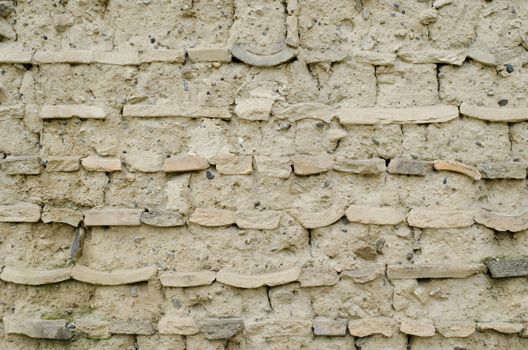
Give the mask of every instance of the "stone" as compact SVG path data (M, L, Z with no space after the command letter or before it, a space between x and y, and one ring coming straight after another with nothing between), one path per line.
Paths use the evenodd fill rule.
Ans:
M216 280L221 283L239 288L258 288L266 285L272 287L297 281L302 269L294 267L289 269L276 272L266 273L254 275L246 275L237 273L222 269L217 273Z
M0 222L37 222L40 220L41 212L41 206L32 203L22 202L13 204L9 205L0 205Z
M137 335L150 335L155 334L156 330L154 326L150 320L134 320L129 319L125 320L112 320L109 324L109 332L112 334Z
M141 52L139 58L140 63L164 62L171 63L185 63L185 50L181 49L161 49L159 50L149 50Z
M277 318L273 319L270 319L259 321L246 322L246 333L250 336L257 336L266 338L273 337L303 337L312 335L312 322L298 319L299 318Z
M81 319L77 319L75 322L75 331L89 338L94 339L107 339L111 337L110 328L110 322L104 320L85 318Z
M25 112L26 107L22 104L18 104L14 105L0 106L0 121L6 120L9 119L20 119L24 118Z
M148 173L155 172L159 172L163 171L163 166L166 158L162 155L134 155L128 154L124 156L124 161L125 165L130 172L144 172Z
M3 317L3 326L5 334L21 334L32 338L43 339L68 340L72 338L73 334L71 330L67 326L67 321L62 319L56 320L43 320L33 316L11 315L7 315Z
M246 175L251 174L253 170L252 165L252 156L223 155L216 157L215 161L217 170L220 174L225 175Z
M84 169L88 171L103 172L110 172L121 171L122 167L121 166L121 160L117 158L108 158L96 156L92 155L81 159L81 163Z
M345 336L347 329L347 319L339 319L335 320L322 317L317 317L312 321L314 333L317 336Z
M345 204L337 203L324 210L317 212L313 212L305 211L301 209L292 209L288 211L304 228L309 229L324 227L328 226L336 222L343 217L345 213L344 210Z
M484 65L490 66L494 66L493 67L498 65L497 60L494 54L492 53L481 50L478 48L474 47L470 47L468 50L468 54L467 54L469 58L480 63Z
M302 288L309 287L329 286L336 285L339 281L339 276L336 270L332 268L324 267L303 267L300 274L299 279L300 284Z
M435 326L438 332L443 336L447 338L464 338L468 337L474 333L476 329L476 325L475 322L467 321L441 321L439 322L435 322Z
M268 210L258 211L260 210L240 210L235 212L235 222L238 227L242 229L267 230L272 230L278 228L279 224L282 214L280 211Z
M388 207L374 207L358 205L351 205L346 209L345 214L349 222L354 222L371 225L396 225L405 221L406 213L403 209Z
M397 55L391 52L380 52L365 50L353 50L351 55L355 60L356 62L374 65L379 66L391 66L395 63Z
M105 119L107 115L104 108L99 106L86 105L78 104L70 104L66 105L44 105L40 108L39 115L40 119L65 119L69 118L92 119Z
M188 336L196 334L200 331L199 327L194 318L190 317L181 316L173 315L164 315L160 320L158 324L158 332L161 334L166 334L183 335Z
M130 50L125 51L93 51L93 62L102 64L117 65L140 65L139 52Z
M298 19L296 15L291 15L286 17L286 24L287 30L285 42L287 45L295 48L299 46L300 39L299 36L298 23Z
M160 211L156 210L151 211L145 211L141 213L141 222L148 225L152 226L161 227L166 227L185 226L185 220L179 212L175 210L162 210Z
M352 250L356 256L366 260L373 260L377 258L377 254L376 247L363 241L359 241L352 244Z
M435 105L431 106L401 107L367 107L363 108L342 106L338 109L337 116L341 124L346 125L365 125L388 124L416 124L437 123L446 122L458 118L459 112L457 106L447 105Z
M412 279L435 278L465 278L478 273L484 271L484 265L477 263L449 262L451 263L427 264L389 264L387 267L387 277L390 279Z
M163 171L168 172L186 172L204 170L209 167L209 163L204 159L198 156L192 155L183 156L177 157L172 156L165 160L163 167Z
M477 211L475 215L475 222L497 231L501 231L518 232L528 230L528 212L521 214L517 215L501 213L490 212L482 209Z
M398 51L398 57L406 62L417 64L450 64L458 66L462 65L465 60L467 56L467 52L464 50L450 50L434 49L430 49L422 50L414 50L406 49Z
M406 318L401 320L400 329L401 332L407 334L415 336L424 337L430 337L435 335L435 326L431 320L415 320Z
M265 156L255 156L256 170L261 174L265 176L270 177L285 179L289 178L292 171L292 165L291 161L289 157Z
M141 224L140 218L144 210L142 209L116 208L105 208L101 209L93 209L89 210L84 213L84 222L86 226L137 226Z
M46 204L43 209L41 219L45 223L56 222L60 223L64 223L74 227L78 227L80 222L83 220L83 216L82 212L77 211L66 208L58 207L53 207Z
M351 278L354 282L363 284L372 281L381 276L385 275L385 265L378 265L374 263L366 263L365 265L361 265L354 270L346 270L341 272L341 276Z
M291 157L291 160L293 164L294 174L303 176L317 174L328 171L332 169L334 164L334 160L333 156L329 155L296 155Z
M286 47L280 51L270 55L259 55L251 52L243 48L239 45L235 44L230 51L233 56L244 63L248 64L252 66L261 67L270 67L279 65L287 62L293 59L297 56L297 51L291 48Z
M517 162L496 162L494 163L484 163L478 165L478 169L481 173L483 178L488 179L526 179L527 175L527 163Z
M418 160L414 160L399 158L393 158L390 162L387 168L388 172L392 174L406 175L417 176L424 176L428 173L433 170L433 165L431 162Z
M454 0L437 0L433 1L433 6L436 9L438 9L445 6L450 4L454 2Z
M18 51L12 51L2 50L0 53L0 61L1 63L12 64L27 64L31 63L32 59L32 53L30 52Z
M79 265L75 265L71 272L71 277L78 281L98 285L106 285L111 286L131 284L147 281L156 276L157 272L157 266L150 266L136 269L124 270L115 270L108 272L97 271L85 266Z
M169 271L161 273L160 276L161 284L166 287L191 287L209 285L215 281L216 277L216 273L213 271L202 270L204 271L184 272L175 272Z
M206 318L200 322L200 330L204 335L206 339L211 340L229 339L236 335L244 329L244 321L239 318Z
M333 169L337 171L356 174L367 175L375 175L386 172L386 165L385 160L380 158L362 159L353 159L337 156L335 162Z
M349 320L348 325L348 329L350 334L355 337L364 337L372 335L379 334L383 335L386 337L390 337L394 334L396 323L392 318L382 317L372 317L366 318L353 320Z
M213 227L229 226L230 225L235 224L234 214L232 210L218 209L214 209L196 208L194 212L191 215L188 220L191 223L197 224L202 226Z
M7 156L1 163L1 167L4 172L9 175L37 175L41 173L42 167L42 162L39 156Z
M43 161L45 168L47 172L74 172L80 170L80 157L67 156L65 157L45 157Z
M210 118L229 119L231 118L231 114L228 108L220 107L207 107L196 106L189 108L185 108L178 104L151 105L135 104L126 104L123 108L123 117L150 118L180 117L187 118Z
M72 267L56 269L44 269L25 267L5 266L0 275L0 279L6 282L27 285L41 285L61 282L70 279Z
M490 107L484 107L476 105L472 105L467 103L463 103L460 107L460 113L464 115L469 117L487 121L496 122L520 122L528 120L528 108L512 108Z
M476 326L479 331L485 331L492 330L500 333L509 334L517 334L522 331L524 327L522 323L505 322L495 321L489 322L477 322L477 326Z
M192 62L231 62L231 54L228 48L224 47L219 47L217 48L189 48L186 50L189 57Z
M267 98L248 98L237 101L235 109L235 113L239 118L252 121L265 121L270 118L271 110L274 100Z
M60 63L83 64L88 64L93 62L93 56L92 51L88 50L68 49L67 50L55 51L37 51L33 57L33 61L38 64L53 64Z
M495 258L486 260L485 263L490 273L493 278L518 277L528 276L528 258L523 256L524 257L513 257Z
M407 217L407 221L410 226L421 228L459 228L471 226L474 222L474 211L470 210L463 210L439 208L412 208Z
M291 104L273 111L273 115L279 119L286 119L291 122L296 122L300 120L307 119L312 119L321 120L329 124L336 115L335 109L327 105L321 103L315 102L303 102L295 104Z
M482 177L479 171L475 168L471 166L455 161L435 160L433 164L434 169L438 171L447 171L459 173L467 176L477 181L481 179Z

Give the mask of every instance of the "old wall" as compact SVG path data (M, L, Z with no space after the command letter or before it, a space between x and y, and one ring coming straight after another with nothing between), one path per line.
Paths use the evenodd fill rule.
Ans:
M2 349L227 349L413 349L528 349L528 258L528 2L519 0L0 0L0 308Z

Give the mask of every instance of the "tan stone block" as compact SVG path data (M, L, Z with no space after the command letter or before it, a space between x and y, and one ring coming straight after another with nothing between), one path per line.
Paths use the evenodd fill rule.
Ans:
M337 203L324 210L317 212L313 212L305 211L301 209L292 209L287 211L303 226L308 229L312 229L317 228L328 226L336 222L343 217L345 213L344 208L347 206L341 203Z
M256 170L261 174L265 176L284 179L289 178L292 171L292 165L291 161L289 157L265 156L255 156Z
M67 49L68 50L54 51L38 51L34 54L33 59L34 62L40 64L70 63L79 64L88 64L93 62L93 53L89 50Z
M244 323L243 319L239 318L205 318L200 323L200 330L204 335L206 339L210 340L214 340L229 339L236 335L244 329Z
M68 340L72 338L73 334L71 330L67 328L67 321L63 319L57 320L42 320L35 316L27 315L7 315L3 317L3 326L5 334L21 334L32 338L43 339Z
M66 208L56 207L45 205L42 213L41 218L44 223L56 222L60 223L64 223L72 226L76 228L83 219L83 215L82 212L77 211Z
M0 162L1 167L4 172L9 175L37 175L41 173L42 167L42 162L39 156L9 156Z
M105 158L91 155L85 158L81 159L81 163L84 169L88 171L103 172L108 172L121 171L122 167L120 159L116 158Z
M492 330L500 333L509 334L517 334L522 331L524 327L522 323L507 322L495 321L488 322L477 322L477 330L481 331L485 331Z
M204 159L198 156L191 155L177 157L171 156L170 158L166 159L163 167L163 171L168 172L186 172L204 170L209 167L209 163Z
M348 325L348 329L351 335L357 337L364 337L372 335L379 334L383 335L387 337L391 337L395 330L396 326L396 322L392 318L382 317L369 317L371 318L366 318L354 320L349 320Z
M155 334L156 330L154 326L150 320L136 320L129 319L125 320L112 320L109 324L109 332L112 334L138 335L150 335Z
M224 47L218 47L216 48L212 47L210 48L189 48L186 50L189 57L192 62L231 62L231 54L228 48Z
M317 174L328 171L332 169L334 164L334 160L333 156L329 155L319 155L315 156L309 155L296 155L291 157L293 165L294 173L297 175L312 175Z
M162 49L158 50L147 50L140 53L140 63L162 62L175 63L184 63L185 59L185 50L181 49Z
M459 162L453 161L435 160L433 164L435 170L442 171L447 171L459 173L467 176L475 180L480 180L482 177L480 173L477 169L473 167Z
M119 65L139 65L140 61L138 52L130 50L131 51L93 51L93 62L102 64Z
M346 270L341 272L341 276L351 278L354 282L363 284L372 281L377 278L385 275L385 265L378 265L374 263L367 262L363 265L358 266L355 270Z
M248 98L244 99L240 99L237 103L234 111L237 116L242 119L254 121L264 121L270 119L271 110L274 100L267 98Z
M160 320L158 324L158 332L161 334L170 334L190 336L198 333L200 329L197 323L193 317L185 317L174 315L164 315Z
M77 319L75 322L75 331L89 338L94 339L106 339L111 337L109 330L110 322L104 320L90 319L87 318L83 319Z
M14 119L20 119L24 118L26 108L24 104L16 104L14 105L0 106L0 116L1 120Z
M127 168L131 172L159 172L163 170L164 163L166 158L162 155L134 155L128 154L124 156L124 162Z
M100 106L87 105L77 104L70 104L66 105L44 105L40 108L39 115L40 119L65 119L69 118L92 119L105 119L107 115L104 108Z
M527 175L527 170L528 164L523 162L498 162L494 163L484 163L478 165L478 169L481 173L483 178L488 179L526 179Z
M314 334L321 336L345 336L347 329L347 319L341 319L335 320L322 317L316 317L312 322L313 326Z
M204 271L184 272L175 272L169 271L161 273L160 276L161 284L166 287L190 287L208 285L212 284L216 277L216 273L213 271L202 270Z
M72 270L71 275L75 280L87 283L99 285L121 285L137 283L147 281L152 278L157 274L157 266L150 266L136 269L122 270L114 270L110 272L97 271L85 266L79 265L75 265Z
M397 57L395 53L389 52L380 52L364 50L352 50L351 55L356 61L356 62L369 64L379 66L392 66L395 62Z
M465 278L483 271L485 270L484 265L479 263L458 263L453 262L449 263L429 264L389 264L387 268L387 275L389 279L409 279L432 278Z
M407 217L407 221L410 226L422 228L459 228L471 226L474 222L474 211L470 210L459 210L453 209L453 210L442 208L412 208Z
M364 108L346 107L342 107L338 110L337 115L342 125L354 125L361 124L365 125L386 124L396 123L397 124L418 124L446 122L457 118L459 114L457 106L449 105L435 105L431 106L403 107L396 108L392 107L370 107Z
M9 51L5 49L0 52L0 61L1 63L12 64L26 64L31 63L32 59L32 53L30 52L18 51Z
M475 217L475 222L497 231L501 231L518 232L528 230L528 212L516 215L511 213L497 213L491 212L481 209L476 212Z
M252 156L245 156L227 155L216 157L215 162L216 164L216 168L220 174L227 175L244 175L251 174L253 170L252 165Z
M203 226L214 227L224 226L228 226L234 224L235 222L233 211L229 210L219 209L214 209L196 208L189 218L189 222Z
M476 105L472 105L468 103L463 103L460 107L460 113L466 116L482 120L494 122L520 122L528 120L528 108L515 108L493 107L485 107Z
M458 338L463 338L468 337L474 333L476 329L476 325L475 322L469 321L440 321L435 323L436 328L441 335L447 338L455 337Z
M315 102L303 102L301 103L293 104L282 107L278 107L273 110L273 115L279 119L286 119L291 122L296 122L300 120L307 119L314 119L321 120L329 124L336 115L336 110L332 107L321 103Z
M199 107L186 108L176 104L153 105L133 104L126 104L123 109L123 117L136 117L141 118L174 117L197 118L210 118L229 119L231 118L231 114L228 108L222 107Z
M327 286L336 285L339 281L339 276L336 270L332 268L318 267L303 267L299 276L299 280L301 287L312 287Z
M450 50L436 49L431 48L423 50L407 49L403 49L398 51L398 57L406 62L417 64L439 64L437 63L450 64L460 66L465 60L467 56L467 51L462 49L454 50Z
M64 157L45 157L43 161L47 172L74 172L80 170L80 157L73 157L68 156Z
M145 211L141 213L141 222L148 225L160 227L166 227L185 226L185 220L179 212L175 210L155 210L153 211Z
M347 208L345 212L347 219L351 222L355 222L372 225L396 225L405 221L406 215L407 214L403 209L388 207L374 207L358 205L352 205Z
M266 285L270 287L290 283L298 280L301 270L295 267L285 270L276 272L253 275L246 275L233 272L223 269L219 271L216 277L216 280L224 284L239 288L258 288Z
M115 208L105 208L101 209L92 209L85 212L84 222L86 226L137 226L141 224L140 219L143 209Z
M22 202L9 205L0 205L0 222L37 222L40 220L41 210L40 206L32 203Z
M57 269L45 269L26 267L5 266L0 275L0 279L6 282L27 285L40 285L61 282L70 279L72 267Z
M415 336L424 337L430 337L435 335L435 326L431 320L415 320L406 318L401 320L400 329L401 332L407 334Z
M308 336L312 335L312 321L300 320L297 318L276 318L274 319L269 319L260 321L246 322L246 333L250 336L258 336L266 338L271 337L285 337Z
M374 175L386 172L386 167L385 160L380 158L362 159L351 159L344 157L337 157L334 166L334 170L338 171L343 172L366 175Z
M280 211L266 210L262 211L256 210L240 210L235 212L235 222L239 228L244 229L266 230L270 230L278 228L279 224L282 214Z

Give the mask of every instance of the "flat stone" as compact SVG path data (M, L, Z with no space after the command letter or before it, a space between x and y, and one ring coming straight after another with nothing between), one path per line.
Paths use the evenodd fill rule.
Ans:
M291 60L297 56L297 51L293 49L289 48L285 48L280 51L270 55L261 55L253 53L243 48L240 45L236 44L230 50L232 55L239 60L247 64L258 67L270 67L279 65L287 62Z
M369 262L359 266L359 267L354 270L346 270L341 272L341 276L351 278L354 282L363 284L372 281L381 276L385 275L385 265L378 265L374 263Z
M424 176L428 173L433 170L433 165L431 162L418 160L414 160L399 158L393 158L390 162L387 168L388 172L392 174L406 175L417 176Z
M251 174L253 170L252 165L252 156L223 155L215 158L216 168L219 173L225 175L246 175Z
M484 107L476 105L472 105L464 102L460 107L460 113L464 115L469 117L487 121L496 122L520 122L528 120L528 108L515 108L493 107Z
M492 277L494 278L517 277L528 276L528 257L516 257L514 258L495 258L486 260L485 263Z
M445 6L450 4L454 2L454 0L434 0L432 6L436 9L438 9Z
M140 63L162 62L175 63L185 63L185 50L181 49L162 49L160 50L149 50L141 52L139 59Z
M405 221L406 215L407 214L403 209L388 207L374 207L358 205L351 205L346 209L345 214L348 220L348 221L371 225L396 225Z
M169 271L161 273L160 276L161 284L166 287L191 287L209 285L213 283L216 277L216 272L212 271L202 270L204 271L184 272L173 272Z
M493 53L481 50L475 47L470 47L468 50L468 57L473 60L478 62L484 65L490 66L494 66L493 67L498 65L497 60L494 54Z
M366 260L374 260L377 258L377 254L376 247L373 245L363 241L356 241L358 242L354 242L351 246L352 250L356 256Z
M145 173L159 172L163 171L163 166L166 158L162 155L134 155L128 154L124 156L124 162L129 172L147 172Z
M93 51L93 62L102 64L119 65L140 65L139 53L136 51L129 50L131 51Z
M498 162L496 163L484 163L478 165L478 169L481 173L483 178L488 179L526 179L527 175L527 163L521 162Z
M64 157L45 157L43 161L44 165L47 172L74 172L80 170L80 157L68 156Z
M299 49L299 59L307 64L319 63L323 63L340 62L346 60L349 56L349 54L335 45L332 50L324 49L309 49L301 47Z
M84 222L86 226L137 226L141 224L140 218L144 210L142 209L114 208L105 208L101 209L93 209L89 210L84 213Z
M345 206L341 203L337 203L324 210L317 212L312 212L306 211L299 209L292 209L288 211L304 228L309 229L324 227L328 226L336 222L344 216L345 212L344 210Z
M0 222L37 222L40 220L41 212L41 207L36 204L24 202L19 202L19 203L8 205L0 205Z
M395 331L396 323L392 318L382 317L369 317L371 318L366 318L354 320L349 320L348 324L348 328L349 332L352 336L359 337L364 337L372 335L379 334L383 335L386 337L391 337Z
M261 174L268 177L287 179L291 175L292 169L292 165L291 161L289 157L267 156L255 156L256 170Z
M244 321L239 318L208 318L200 321L200 330L204 335L206 339L210 340L229 339L236 335L244 329Z
M246 275L237 273L222 269L217 273L216 280L224 284L239 288L258 288L266 285L271 287L290 283L298 280L301 270L302 269L294 267L286 270L275 272L253 275Z
M300 120L307 119L312 119L321 120L327 123L330 123L332 119L336 116L336 112L334 108L324 104L315 102L301 102L303 103L292 104L285 107L280 107L273 111L273 115L279 119L286 119L291 122L296 122Z
M43 320L36 317L16 315L7 315L3 317L3 322L4 332L7 334L21 334L32 338L43 339L68 340L72 338L73 334L71 330L67 326L67 320Z
M77 319L75 322L75 332L79 333L91 339L107 339L111 337L110 328L110 322L104 320L84 318L85 319Z
M484 271L484 265L477 263L472 264L470 263L457 263L454 262L450 263L426 264L389 264L387 268L387 277L390 279L412 279L435 278L465 278L478 273Z
M40 285L61 282L70 279L72 267L57 269L44 269L25 267L5 266L0 275L0 279L6 282L27 285Z
M53 207L46 204L42 212L41 218L44 223L56 222L60 223L64 223L74 227L78 227L80 222L83 220L83 216L82 212L77 211L66 208L58 207Z
M40 119L65 119L69 118L92 119L105 119L107 115L104 108L100 106L85 105L79 104L70 104L66 105L44 105L40 108L39 115Z
M467 52L464 50L449 50L435 49L429 48L431 49L422 50L406 49L398 51L398 57L406 62L417 64L436 64L440 63L445 64L450 64L460 66L465 60L467 56Z
M202 226L213 227L229 226L230 225L235 224L234 213L230 210L218 209L214 209L196 208L194 212L191 215L188 220L191 223L197 224Z
M145 211L141 213L141 222L148 225L152 226L163 227L170 227L183 226L185 225L185 221L181 214L177 211L173 210L162 210L160 211L156 210L151 211Z
M84 64L88 64L93 62L93 55L92 51L88 50L70 49L58 51L38 51L33 55L33 61L38 64L52 64L61 63Z
M509 334L517 334L522 331L524 327L522 323L505 322L495 321L489 322L477 322L477 326L476 326L479 331L485 331L492 330L500 333Z
M421 228L459 228L471 226L474 222L474 211L470 210L462 210L439 208L412 208L407 217L407 221L410 226Z
M473 167L459 162L453 161L435 160L433 164L435 170L440 171L447 171L459 173L467 176L475 180L480 180L482 177L480 173L477 169Z
M264 121L270 119L271 110L274 100L267 98L247 98L237 101L235 109L235 113L239 118L247 120L256 121Z
M312 320L314 334L320 336L345 336L347 329L347 319L341 319L335 320L322 317L317 317Z
M386 172L386 164L384 159L377 158L365 159L352 159L340 156L335 159L334 170L342 172L365 175L374 175Z
M0 53L0 61L1 63L12 64L27 64L32 62L32 53L30 52L18 51L8 51L4 49Z
M272 230L278 228L279 224L282 214L280 211L268 210L258 211L260 210L240 210L235 212L235 222L239 228L244 229L267 230Z
M468 337L474 333L476 329L476 325L475 322L467 321L444 321L442 322L436 322L435 324L436 328L441 335L447 338L455 337L456 338L464 338Z
M301 287L310 287L329 286L336 285L339 281L339 276L336 270L332 268L318 267L303 267L299 276L299 280Z
M114 270L110 272L97 271L85 266L79 265L75 265L72 270L71 275L72 278L78 281L98 285L111 285L109 286L121 285L137 283L147 281L152 278L157 274L157 266L150 266L142 268L125 270Z
M114 320L110 322L109 327L109 332L112 334L137 335L150 335L155 334L156 330L154 326L150 320L134 320L128 319L126 320Z
M178 104L151 105L135 104L126 104L123 109L123 117L130 117L144 118L173 117L196 118L210 118L229 119L231 118L231 114L228 108L222 107L204 107L198 106L190 108L185 108Z
M0 121L8 119L20 119L24 118L25 112L25 105L23 104L18 104L14 105L0 106Z
M286 17L286 36L285 43L289 46L294 47L298 47L300 42L298 26L298 19L297 15L291 15Z
M291 157L291 160L293 164L294 173L297 175L312 175L317 174L328 171L332 169L334 164L334 160L333 156L329 155L296 155Z
M395 63L397 55L391 52L380 52L364 50L353 50L351 55L355 60L356 62L369 64L379 66L391 66Z
M496 213L483 210L478 210L475 215L475 222L497 231L501 231L518 232L528 230L528 212L521 214L517 215L501 213Z
M184 335L187 336L197 334L200 330L198 325L194 318L190 317L185 317L174 315L164 315L160 320L158 324L158 332L161 334Z
M122 167L121 164L121 160L117 158L106 158L92 155L81 159L81 163L84 169L88 171L101 172L108 172L121 171Z
M401 332L407 334L415 336L424 337L431 337L435 335L435 326L431 320L415 320L406 318L401 320L400 329Z
M432 106L402 107L366 107L362 108L352 107L342 107L337 110L337 115L341 124L346 125L364 125L387 124L414 124L437 123L446 122L458 118L459 112L457 106L447 105L434 105Z
M187 53L189 57L192 62L231 62L231 54L228 48L224 47L220 47L218 48L188 48Z
M203 170L208 169L209 165L208 161L198 156L192 155L183 156L177 157L172 156L165 160L163 167L163 171L168 172L186 172Z
M295 337L299 336L303 337L312 335L312 322L310 321L299 320L298 318L277 318L275 319L269 319L260 321L246 322L246 333L251 336L258 336L266 338L273 337Z
M39 156L9 156L0 162L3 171L9 175L37 175L41 173L42 167L42 162Z

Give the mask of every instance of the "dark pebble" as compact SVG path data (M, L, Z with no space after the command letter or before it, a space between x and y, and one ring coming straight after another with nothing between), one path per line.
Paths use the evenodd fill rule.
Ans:
M207 179L212 180L210 179L214 179L215 176L208 170L206 172Z
M506 71L509 73L512 73L514 70L513 66L510 64L505 64Z
M498 101L498 105L500 106L504 106L508 104L508 99L502 99Z

